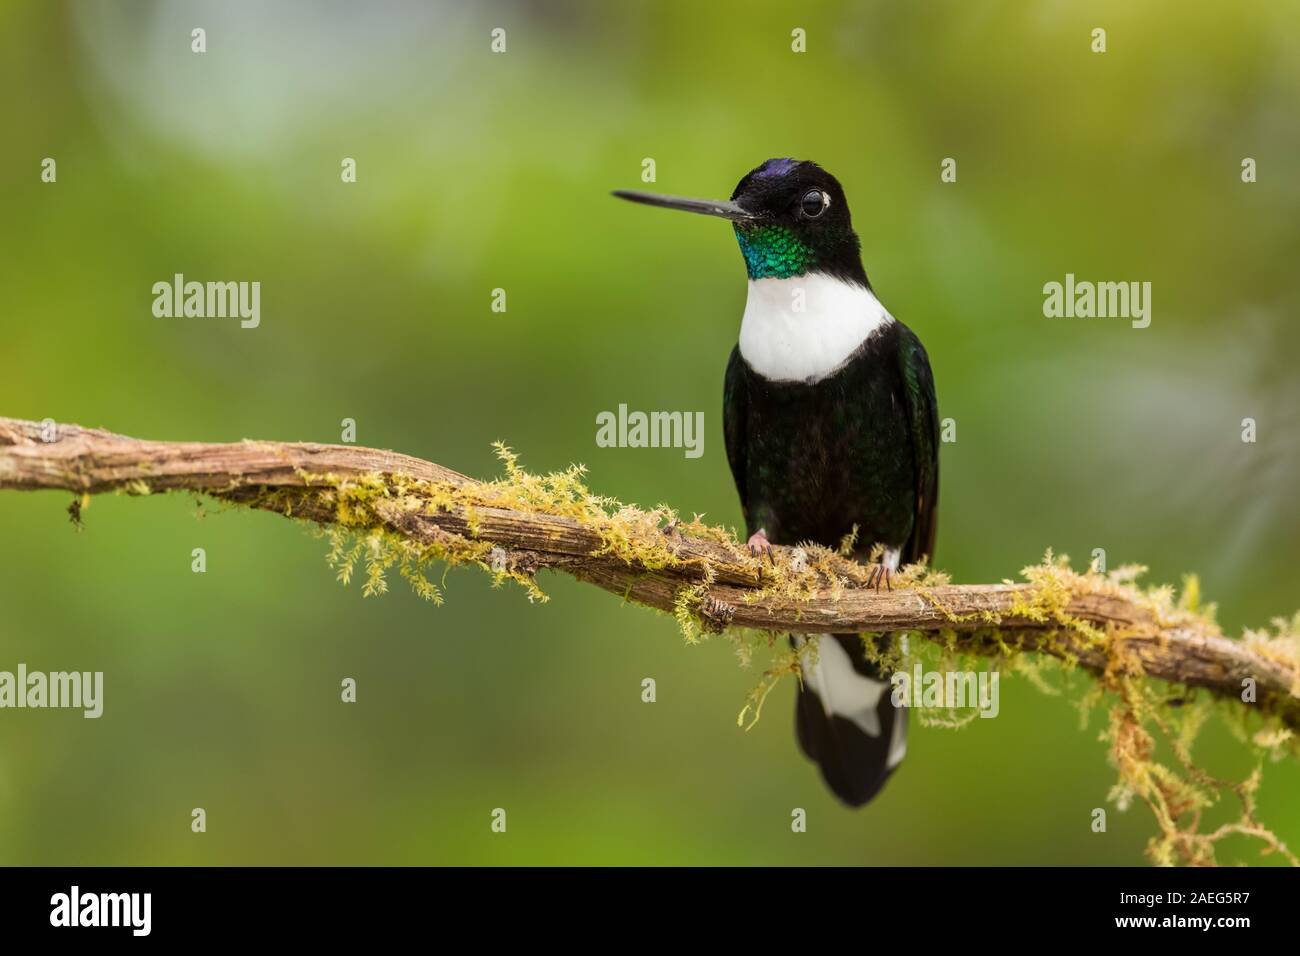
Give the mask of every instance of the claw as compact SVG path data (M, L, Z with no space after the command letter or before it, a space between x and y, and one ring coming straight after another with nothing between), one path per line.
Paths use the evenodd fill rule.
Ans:
M748 539L747 546L751 554L756 557L766 556L769 564L774 565L773 547L766 537L765 530L761 529Z
M886 564L878 563L871 566L866 587L879 591L882 581L888 590L892 592L892 578L893 570Z

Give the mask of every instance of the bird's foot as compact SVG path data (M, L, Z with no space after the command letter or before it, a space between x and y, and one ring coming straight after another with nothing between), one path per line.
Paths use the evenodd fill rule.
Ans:
M772 546L766 536L764 528L749 537L747 544L748 549L752 556L759 557L766 556L770 564L774 564L774 559Z
M886 556L882 556L882 560L870 566L866 588L879 591L882 583L886 586L887 590L892 591L892 576L894 572L894 568Z

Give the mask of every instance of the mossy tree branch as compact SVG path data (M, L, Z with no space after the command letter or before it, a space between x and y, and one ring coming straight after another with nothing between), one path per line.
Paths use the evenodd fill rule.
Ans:
M1012 647L1065 659L1100 675L1141 673L1241 702L1244 685L1253 681L1258 708L1300 728L1300 664L1262 639L1232 640L1202 615L1162 605L1115 577L1068 572L1045 582L959 585L933 583L924 575L904 575L899 589L879 593L866 587L866 568L825 549L777 547L775 565L764 565L737 546L730 536L695 522L680 523L663 511L612 510L602 498L582 502L554 493L555 486L480 482L431 462L388 451L353 446L255 441L224 443L143 441L96 429L0 418L0 489L69 491L81 496L113 491L137 494L184 490L320 523L363 530L371 524L441 558L471 561L528 583L540 568L558 570L652 608L696 616L706 631L740 627L780 632L919 632L971 653L998 654Z

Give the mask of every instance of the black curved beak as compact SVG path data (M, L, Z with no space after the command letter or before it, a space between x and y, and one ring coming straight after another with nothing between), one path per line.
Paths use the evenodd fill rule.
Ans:
M632 202L723 218L733 222L751 222L759 218L736 203L726 200L708 200L624 190L614 190L612 195Z

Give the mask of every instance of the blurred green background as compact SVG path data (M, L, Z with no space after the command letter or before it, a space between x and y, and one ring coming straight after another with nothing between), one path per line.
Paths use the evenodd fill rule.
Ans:
M0 217L0 415L81 423L154 439L339 441L341 419L356 418L359 444L399 449L480 476L498 472L488 443L502 438L536 471L584 461L596 491L740 523L721 438L720 381L745 298L743 265L726 224L633 207L607 198L611 187L641 188L642 159L655 159L659 191L719 197L769 155L817 159L845 183L876 292L926 343L957 442L943 446L938 562L960 582L1002 580L1052 546L1085 564L1095 547L1166 582L1196 570L1231 633L1296 610L1300 252L1300 11L1295 3L689 3L10 2L0 6ZM1082 732L1070 702L1006 679L999 716L957 732L913 726L908 759L880 798L859 813L840 808L796 749L788 684L748 734L734 720L760 669L740 670L724 640L685 648L672 621L563 578L547 577L544 607L465 570L449 575L445 608L424 605L398 580L381 600L334 583L321 542L273 515L197 511L187 497L95 499L77 535L66 518L67 494L0 494L0 668L104 670L106 714L96 722L69 711L0 711L0 862L81 864L566 863L1139 864L1153 822L1142 806L1111 814L1105 835L1088 825L1114 779L1095 720ZM191 278L262 281L262 324L152 317L152 284L179 271ZM634 408L706 412L705 454L595 447L595 415L623 402ZM1152 281L1153 322L1043 318L1041 286L1069 272L1082 279ZM1300 846L1300 768L1267 767L1259 815ZM1197 750L1211 770L1240 778L1251 762L1217 725ZM791 807L808 809L808 833L790 833ZM190 833L190 808L207 809L208 833ZM358 680L358 704L339 703L339 682ZM340 183L341 158L357 159L358 183ZM507 53L488 52L493 27L507 29ZM489 832L494 807L509 811L507 834ZM207 29L207 54L189 52L193 27ZM207 549L208 573L190 573L193 547ZM942 158L958 160L958 182L940 183ZM1242 418L1258 420L1258 443L1241 443ZM57 159L57 184L39 182L45 156ZM1258 160L1258 183L1241 182L1242 158ZM640 702L642 678L657 679L658 702ZM1108 29L1108 53L1089 50L1096 26ZM489 311L495 287L507 289L508 312ZM793 28L807 30L807 53L790 52ZM1234 845L1223 858L1259 861L1251 847Z

